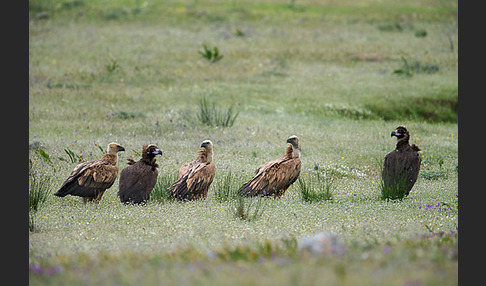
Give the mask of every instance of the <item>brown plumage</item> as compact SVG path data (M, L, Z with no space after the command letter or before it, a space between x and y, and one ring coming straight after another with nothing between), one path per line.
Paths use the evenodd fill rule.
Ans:
M54 195L61 197L68 195L79 196L83 198L83 202L94 201L98 203L101 199L105 191L112 186L118 174L118 167L116 166L118 158L117 152L125 151L125 148L116 143L110 143L108 146L107 153L104 154L101 159L97 160L84 162L77 165L66 180L63 183L58 191Z
M283 195L288 188L296 181L300 173L301 165L300 155L301 149L298 137L294 135L287 139L288 146L286 150L286 154L282 157L273 161L267 162L255 171L254 177L247 182L239 189L238 193L242 196L248 197L259 196L271 196L278 198Z
M388 154L386 155L383 166L382 176L384 187L397 186L403 185L404 190L407 196L409 194L418 177L421 162L421 158L419 155L420 148L414 144L410 145L409 142L410 135L407 129L403 126L398 126L396 130L392 131L391 136L396 136L397 138L396 148Z
M209 140L204 140L201 145L202 149L198 151L198 155L196 159L183 165L179 170L178 179L171 187L173 197L180 201L194 200L199 199L204 199L206 198L215 174L215 166L212 162L213 150L213 143Z
M128 160L128 165L121 171L119 181L119 188L118 195L122 203L134 203L139 204L147 201L157 181L158 171L155 156L158 155L162 155L162 151L155 145L151 144L144 144L142 150L142 158L136 162L130 158Z

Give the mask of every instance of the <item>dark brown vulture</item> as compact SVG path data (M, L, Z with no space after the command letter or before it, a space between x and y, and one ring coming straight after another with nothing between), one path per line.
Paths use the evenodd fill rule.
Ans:
M142 158L136 162L130 158L128 160L128 166L123 169L120 174L118 195L122 203L134 203L139 204L147 201L157 181L158 171L155 156L158 155L162 155L162 151L156 146L152 144L144 144L142 150Z
M413 144L410 147L409 140L410 136L408 130L403 126L398 126L396 130L392 131L391 136L397 136L397 141L395 150L387 154L384 160L382 175L383 183L385 188L390 187L398 187L402 186L404 193L409 194L418 177L421 161L419 154L420 149L417 145Z
M202 149L198 151L198 154L196 159L183 165L179 170L178 179L171 187L173 197L180 201L184 201L202 199L206 198L215 174L215 166L212 162L213 150L213 143L209 140L204 140L201 145Z
M101 159L97 160L84 162L77 165L66 180L63 183L58 191L54 195L61 197L68 195L78 196L82 197L84 203L94 200L97 204L101 199L105 191L112 186L118 174L118 167L116 166L118 158L117 152L125 151L125 148L116 143L110 143L108 146L107 153L104 154Z
M296 181L300 173L301 167L300 153L301 149L298 137L294 135L287 139L288 146L286 150L286 154L280 158L266 163L256 170L252 179L247 182L239 189L238 194L245 197L262 196L273 196L274 198L278 198L283 195L288 188Z

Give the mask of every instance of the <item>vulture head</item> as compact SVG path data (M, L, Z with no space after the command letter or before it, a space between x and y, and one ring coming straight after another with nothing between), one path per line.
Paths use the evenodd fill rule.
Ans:
M401 139L405 137L409 137L409 133L405 126L398 126L395 130L391 132L391 137L395 136L398 138L396 139Z
M207 162L211 162L212 160L213 147L213 143L209 140L204 140L201 144L201 146L199 147L203 148L203 152L205 153Z
M293 156L291 157L297 158L295 157L300 157L300 153L301 149L299 141L299 138L295 135L293 135L289 137L286 142L292 145L292 150Z
M144 144L143 146L142 153L142 157L150 161L157 155L162 155L163 152L157 146L153 144Z
M209 140L205 140L202 142L200 147L201 147L207 150L207 151L212 150L213 143Z
M109 154L116 154L121 151L126 151L124 150L126 149L117 143L113 142L108 145L107 152Z

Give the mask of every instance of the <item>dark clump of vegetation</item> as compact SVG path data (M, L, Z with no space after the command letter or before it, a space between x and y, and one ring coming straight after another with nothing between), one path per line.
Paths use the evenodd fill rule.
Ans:
M170 186L177 180L177 174L173 173L165 173L161 174L159 173L157 182L152 191L149 200L153 200L159 202L169 202L174 200Z
M379 24L378 28L380 31L389 32L402 32L404 29L403 25L397 22L395 23L380 25Z
M224 108L217 107L215 102L209 102L206 98L202 98L198 103L199 109L197 116L201 124L210 126L227 127L231 127L234 123L240 112L235 111L232 105L228 107Z
M410 63L404 58L402 56L402 68L394 70L394 74L408 76L413 76L414 74L418 74L423 73L430 74L435 73L439 71L439 66L434 64L424 64L417 61L414 61Z
M42 173L36 168L34 166L34 161L29 159L29 231L33 232L36 230L35 219L35 214L47 200L51 192L52 186L53 184L50 176L46 174ZM50 157L43 157L46 163ZM49 156L46 152L44 156Z
M47 199L51 192L52 185L52 181L50 176L46 174L42 173L34 167L34 161L29 160L29 211L37 211L43 203L45 203ZM44 156L50 156L43 152ZM42 157L47 161L46 157Z
M201 56L207 60L212 63L215 63L219 61L224 57L222 56L224 55L220 54L219 49L218 47L213 47L212 49L208 48L206 44L203 44L203 50L199 50L198 52Z
M241 196L237 196L234 201L233 214L235 218L245 221L250 222L258 220L262 216L265 209L263 203L264 198L259 197L255 198L245 198Z
M419 29L421 30L416 30L415 32L415 36L419 38L423 38L427 36L427 31L423 29Z
M144 114L140 112L119 111L118 111L113 113L113 116L120 119L132 119L140 117L144 118Z
M297 256L297 246L298 242L296 238L292 237L281 239L280 243L274 241L266 240L257 244L256 249L255 247L239 245L240 246L226 246L216 251L213 255L223 261L247 261L252 262L268 260L287 259L295 259Z
M213 190L215 197L218 202L223 202L232 200L236 198L238 188L244 183L240 183L240 180L235 180L235 176L230 170L220 179L215 181L211 189Z
M394 183L392 184L387 184L383 181L381 181L380 185L381 195L381 199L389 201L390 200L402 200L406 195L407 197L407 181L405 178L405 176L401 176L401 178L396 179Z
M47 176L39 178L31 178L29 181L29 210L33 211L37 211L43 203L45 203L47 199L51 192L52 183L50 177Z
M88 88L92 85L84 83L65 83L61 82L55 83L51 83L50 81L45 85L50 89L58 88L61 89L72 89L76 90L84 88Z
M431 180L446 179L448 178L448 174L447 171L443 170L424 170L419 173L419 177L424 179Z
M82 156L82 154L77 154L68 148L63 149L68 156L70 162L73 163L81 163L85 161ZM58 157L58 159L62 161L67 161L65 162L69 161L63 157Z
M301 199L305 202L317 202L325 200L332 200L332 191L333 187L334 177L328 173L324 174L317 170L315 173L311 173L308 178L299 177L297 186L299 190L301 195Z
M120 68L120 64L118 62L115 58L111 58L109 62L105 66L106 70L111 74L117 70L121 69Z
M384 120L422 120L435 123L443 122L454 123L458 123L458 97L457 90L453 91L447 91L421 97L380 97L365 103L365 108L369 110L373 115Z

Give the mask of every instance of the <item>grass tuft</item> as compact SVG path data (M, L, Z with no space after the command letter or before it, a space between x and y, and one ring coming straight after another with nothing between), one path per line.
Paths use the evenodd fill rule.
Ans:
M402 59L402 67L403 68L394 70L394 74L401 75L403 75L409 77L413 76L415 74L419 74L424 73L429 74L436 73L440 70L438 65L430 64L424 64L417 61L416 61L409 63L403 56Z
M37 211L47 200L51 192L52 186L52 181L50 176L46 175L37 175L33 169L33 165L30 161L29 168L29 211Z
M177 174L175 173L164 173L158 175L158 179L156 184L150 195L149 201L150 200L151 200L159 202L169 202L174 200L170 187L177 179Z
M265 198L258 197L254 198L245 198L238 195L233 202L234 205L233 210L233 216L238 219L245 221L252 222L257 220L262 217L265 209L264 206L263 201Z
M118 111L113 113L113 116L120 119L134 119L140 117L145 117L143 113L142 112L134 111Z
M41 179L35 179L30 181L29 188L29 210L37 211L43 203L44 204L47 200L47 199L51 192L52 184L50 177L44 177Z
M232 127L235 121L239 114L239 112L235 111L232 105L226 108L221 108L216 106L216 103L212 102L209 102L207 98L202 98L198 104L199 108L199 112L197 116L201 124L209 126L228 127Z
M447 179L448 178L448 174L447 171L443 170L423 170L419 173L419 177L422 178L429 180Z
M47 175L37 175L37 170L34 170L33 161L29 159L29 231L32 232L36 230L35 213L44 205L48 198L51 193L52 185L53 185L51 177Z
M75 153L71 150L69 148L65 148L64 150L66 154L67 154L69 159L71 163L77 163L77 164L81 163L85 161L82 156L82 154L79 154L79 155ZM63 157L58 157L59 160L68 162L67 161L64 157Z
M214 185L212 189L214 193L216 201L220 202L224 202L232 200L236 198L238 189L241 185L240 180L236 180L235 175L230 171L229 171L218 180L215 180Z
M332 200L332 193L334 180L335 178L331 173L327 172L323 175L320 171L316 170L316 171L312 173L306 178L302 176L299 177L297 186L299 191L301 195L301 199L305 202L311 203L326 200Z
M219 48L217 47L213 47L212 49L208 48L206 44L203 44L203 50L199 50L198 52L201 56L207 60L212 63L215 63L219 61L223 58L223 55L219 53Z
M393 200L401 200L407 195L406 190L407 192L407 180L403 177L398 179L396 179L394 184L387 184L382 180L380 184L381 195L381 199L386 201Z

